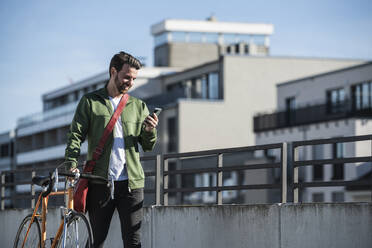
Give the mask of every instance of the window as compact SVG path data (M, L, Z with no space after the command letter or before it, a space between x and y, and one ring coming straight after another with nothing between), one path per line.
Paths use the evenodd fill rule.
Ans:
M220 97L219 78L218 72L213 72L202 76L201 81L201 97L204 99L219 99Z
M249 54L249 46L250 45L246 44L244 46L244 52L245 54Z
M293 124L294 124L295 120L295 107L296 103L295 101L295 97L289 97L285 99L286 103L286 120L288 125Z
M241 45L237 44L235 46L235 53L238 54L240 53L240 46Z
M354 110L371 109L372 107L372 82L367 82L352 86L352 88L353 108Z
M168 146L167 148L168 152L176 152L177 150L177 139L176 122L176 118L174 117L170 117L172 118L168 118L167 122L168 136Z
M265 43L265 36L263 35L254 35L253 37L252 35L252 40L254 44L260 45L264 45Z
M184 32L172 32L171 35L171 40L174 42L186 42L186 33Z
M333 164L333 180L343 180L344 178L344 164L342 163L335 163L337 164ZM342 158L344 157L344 143L335 143L331 146L333 146L333 159Z
M8 157L9 155L9 145L7 144L2 144L1 147L1 152L0 156L1 155L0 157Z
M215 73L209 73L208 76L209 89L208 90L208 98L211 99L219 99L219 80L218 73L214 72Z
M201 87L202 83L201 85L201 78L193 78L191 81L191 98L201 98L201 89L202 91Z
M74 100L77 101L79 100L79 91L75 91L74 94Z
M236 43L236 35L234 34L225 34L223 35L224 43L224 44L229 45L227 44Z
M342 88L338 89L336 89L328 91L327 92L327 112L330 113L337 113L344 112L345 110L345 90Z
M295 110L295 97L288 97L290 98L286 98L286 111L291 111Z
M168 32L163 32L165 33L162 33L158 35L157 35L154 37L155 41L155 46L159 46L163 44L168 42Z
M332 202L343 202L345 201L344 192L333 192L332 195Z
M189 42L201 43L202 41L202 35L203 37L202 33L195 32L191 32L190 34L189 32Z
M202 76L201 81L201 89L202 97L203 99L207 99L208 97L208 83L207 78L204 74L204 76Z
M324 194L322 193L313 193L312 196L312 202L324 202Z
M216 33L206 33L205 36L205 41L208 43L218 43L218 34Z
M323 145L314 145L312 148L312 154L313 160L319 160L324 158L323 155L323 149L324 149ZM313 180L323 180L323 165L316 165L312 167L313 169Z
M197 77L178 82L173 83L166 86L166 92L173 92L177 91L178 92L182 91L185 92L186 96L195 99L222 99L222 93L220 84L219 79L219 72L209 72L211 73L204 74Z
M167 92L178 91L183 89L184 88L183 85L182 81L179 82L170 84L166 86L166 88Z

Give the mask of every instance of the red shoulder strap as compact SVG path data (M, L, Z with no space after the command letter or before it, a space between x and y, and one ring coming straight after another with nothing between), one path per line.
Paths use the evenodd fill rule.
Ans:
M111 118L105 129L103 134L93 154L92 162L91 160L90 163L94 165L97 160L99 159L102 154L104 147L108 137L112 131L115 125L115 124L126 105L127 102L129 98L129 94L124 94L121 99L117 108Z

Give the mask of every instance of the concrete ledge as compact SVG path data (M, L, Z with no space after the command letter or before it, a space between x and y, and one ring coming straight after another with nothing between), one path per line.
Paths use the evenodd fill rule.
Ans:
M179 248L194 247L233 248L250 247L267 248L328 247L347 248L351 247L370 248L372 243L372 203L322 203L320 204L284 204L262 205L234 205L212 206L155 206L144 208L144 217L142 229L142 235L143 247L150 248ZM0 212L0 233L1 247L12 247L17 228L24 216L28 214L31 210L8 210ZM122 247L120 226L116 212L111 223L110 232L104 247ZM48 238L54 234L60 220L58 209L50 209L48 215Z

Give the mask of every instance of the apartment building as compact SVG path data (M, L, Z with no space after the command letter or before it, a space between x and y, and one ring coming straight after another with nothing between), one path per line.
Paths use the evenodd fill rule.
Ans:
M6 132L0 134L0 172L14 169L15 165L14 164L14 143L15 135L14 130ZM13 177L9 175L5 174L2 174L0 179L2 183L8 183L13 181ZM9 197L11 194L11 188L6 188L0 193L5 197ZM11 202L9 199L4 202L4 207L9 207L11 206Z
M15 134L13 130L11 131L5 132L0 134L0 171L13 169L14 163L13 158L14 160L14 138Z
M255 116L254 121L255 138L256 144L262 144L279 142L316 139L362 135L370 135L372 131L372 62L366 63L345 68L285 82L277 85L277 110L269 114L259 114ZM371 163L360 163L356 164L330 164L322 166L308 166L301 169L301 180L308 182L314 181L349 180L367 179L371 177ZM308 160L350 157L371 156L371 142L355 142L353 143L339 143L332 145L324 145L308 146L300 150L299 160ZM316 188L306 188L301 194L301 201L306 202L369 201L371 197L370 188L362 187L318 187Z

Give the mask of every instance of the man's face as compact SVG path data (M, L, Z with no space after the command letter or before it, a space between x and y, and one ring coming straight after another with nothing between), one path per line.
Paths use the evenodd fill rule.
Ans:
M119 72L116 73L115 80L115 85L118 91L122 94L124 94L128 92L131 87L132 87L137 76L138 71L136 68L132 67L129 66L131 65L125 64L124 64L122 68Z

